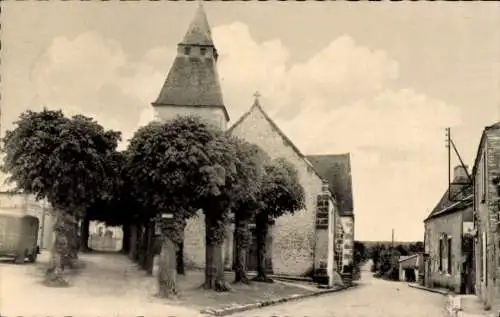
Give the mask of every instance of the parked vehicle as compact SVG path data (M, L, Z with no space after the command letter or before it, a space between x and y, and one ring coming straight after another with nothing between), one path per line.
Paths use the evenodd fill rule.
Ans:
M37 217L29 215L4 213L0 211L0 257L12 257L17 265L24 263L27 257L29 262L35 262L39 252L38 241L39 220Z

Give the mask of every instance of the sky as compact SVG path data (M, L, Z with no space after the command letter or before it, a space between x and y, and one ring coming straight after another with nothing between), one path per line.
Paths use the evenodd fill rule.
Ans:
M448 187L447 152L445 145L445 127L451 127L452 135L466 164L472 165L483 128L500 120L500 7L494 2L281 2L205 2L204 5L219 54L218 68L225 103L233 123L252 105L254 92L259 91L262 106L304 154L324 154L351 153L356 240L390 240L392 228L398 241L423 240L423 221ZM154 118L151 104L156 98L174 58L176 49L196 11L197 2L144 1L118 2L17 2L2 2L1 24L2 134L25 109L62 109L68 114L80 113L93 116L105 127L122 131L126 141L138 128Z

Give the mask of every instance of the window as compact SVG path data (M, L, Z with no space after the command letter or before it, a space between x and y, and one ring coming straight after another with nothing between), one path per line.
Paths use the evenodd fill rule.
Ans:
M185 55L189 55L191 51L191 47L184 47L184 53Z
M450 274L452 273L452 238L450 237L448 237L448 247L447 252L448 250L447 259L447 273Z
M201 47L203 48L200 48L200 55L204 56L205 54L206 56L207 49L205 47Z
M438 270L441 271L442 271L443 267L443 246L444 248L443 238L441 237L439 241L439 266Z

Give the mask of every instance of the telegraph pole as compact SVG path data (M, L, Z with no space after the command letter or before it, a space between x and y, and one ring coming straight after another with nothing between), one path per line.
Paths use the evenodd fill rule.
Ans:
M394 263L394 229L392 229L391 247L391 268Z

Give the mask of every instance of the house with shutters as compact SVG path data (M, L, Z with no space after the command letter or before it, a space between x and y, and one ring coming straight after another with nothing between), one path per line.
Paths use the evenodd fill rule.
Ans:
M345 231L354 231L343 225L339 208L350 204L339 205L338 197L344 195L334 189L327 177L335 178L334 173L325 178L317 172L314 165L307 158L279 128L264 110L257 97L252 107L228 129L229 115L222 94L217 70L218 52L212 38L211 30L201 3L184 37L177 47L177 54L156 101L152 103L160 120L169 120L178 115L194 114L240 138L259 146L273 158L282 157L291 162L297 169L300 181L305 191L305 208L292 215L285 215L272 222L267 241L267 252L266 267L270 273L295 276L308 275L327 280L330 285L340 278L339 274L352 258L346 250L344 240ZM186 266L205 267L205 233L203 213L199 212L198 216L188 220L182 249ZM226 227L226 238L223 251L225 267L230 270L233 266L233 240L234 224L228 223ZM248 270L255 270L256 262L256 250L255 235L252 235L248 257Z
M424 278L423 282L425 286L446 288L460 294L473 294L475 278L471 232L473 225L473 190L468 183L467 166L460 165L454 168L453 182L429 215L424 221Z

